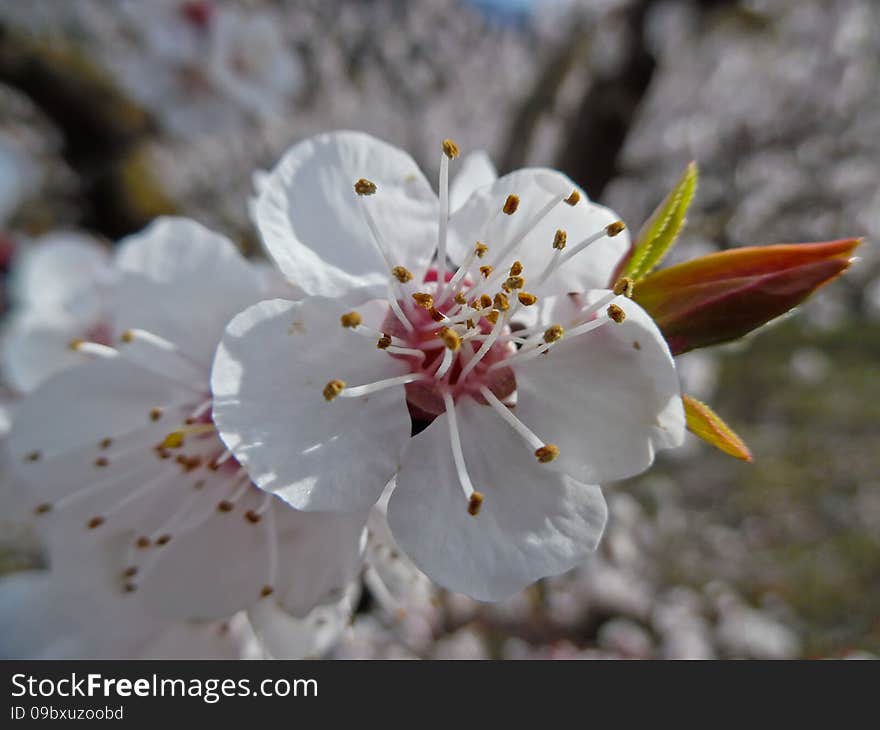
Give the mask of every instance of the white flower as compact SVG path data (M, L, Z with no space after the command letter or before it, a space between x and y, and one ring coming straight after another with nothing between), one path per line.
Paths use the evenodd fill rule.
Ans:
M365 514L305 514L253 486L247 474L218 438L211 419L210 363L226 322L235 312L264 296L261 277L226 239L189 220L165 218L122 243L115 262L121 275L113 291L114 346L78 340L71 345L84 362L51 378L18 404L8 442L9 454L32 489L31 503L52 562L85 539L92 545L92 560L111 563L114 590L152 615L176 619L220 619L265 601L301 618L317 604L338 601L358 571ZM258 618L272 613L260 606Z
M258 485L305 510L364 510L377 500L392 476L397 475L387 514L396 541L422 571L443 586L486 601L504 598L533 580L570 569L596 546L605 524L606 507L597 483L631 476L649 467L657 449L681 444L685 421L674 364L663 337L648 316L624 295L630 282L620 282L616 292L605 289L629 240L613 212L590 202L563 174L541 169L516 171L479 190L449 217L448 172L457 148L447 141L441 161L439 202L413 161L403 152L363 134L345 132L318 136L294 146L265 181L255 211L264 241L279 267L311 296L295 303L272 299L251 307L232 320L217 353L212 379L215 419L221 436ZM447 256L460 267L447 272ZM529 329L513 331L521 317ZM428 426L410 439L412 426Z

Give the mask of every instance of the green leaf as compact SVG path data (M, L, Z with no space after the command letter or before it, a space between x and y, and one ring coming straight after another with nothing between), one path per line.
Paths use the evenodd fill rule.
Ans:
M672 190L643 226L638 235L634 249L624 269L623 274L637 281L654 269L673 246L684 225L686 214L696 191L698 172L696 163L691 161Z
M683 396L687 427L690 431L703 440L727 454L748 462L753 460L752 454L743 440L707 405L688 395Z

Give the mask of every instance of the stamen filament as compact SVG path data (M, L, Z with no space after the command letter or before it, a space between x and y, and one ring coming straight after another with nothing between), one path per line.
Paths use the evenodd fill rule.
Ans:
M473 505L473 497L479 493L474 489L467 471L462 450L453 398L449 392L444 392L443 397L448 423L453 458L460 484L469 503ZM482 501L482 494L479 499Z
M480 386L480 392L495 412L535 450L544 446L544 442L523 423L514 414L487 386Z
M459 382L463 382L470 373L489 351L501 333L506 321L504 317L499 317L490 334L483 342L481 346L472 359L464 366L459 377Z
M427 379L423 373L412 373L358 386L347 386L339 393L337 397L342 398L352 398L370 394L384 389L417 381Z

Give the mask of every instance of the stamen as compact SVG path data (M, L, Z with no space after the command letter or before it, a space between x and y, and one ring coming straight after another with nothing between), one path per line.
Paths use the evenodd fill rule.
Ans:
M618 305L612 304L606 309L608 317L616 323L620 324L624 322L626 318L626 312Z
M475 517L479 512L483 499L483 495L474 489L467 471L461 446L460 438L452 395L448 392L444 392L443 397L449 430L453 458L460 484L468 501L468 512Z
M490 323L494 325L498 323L500 313L499 310L494 310L494 309L488 313L485 317Z
M560 450L555 444L548 444L535 449L535 456L540 463L548 463L554 460L559 456Z
M441 157L439 180L439 218L437 251L438 281L441 285L445 282L447 266L446 258L447 254L447 237L449 213L449 160L457 156L459 151L457 145L450 140L444 140L442 145L443 153Z
M87 341L80 339L74 339L69 344L69 348L73 351L94 357L109 358L117 357L119 355L118 351L113 348L97 343Z
M346 386L346 382L337 379L329 381L323 390L323 396L327 402L331 401L342 393Z
M374 195L377 190L376 184L369 180L361 177L354 185L355 192L360 196Z
M507 215L513 215L518 208L520 200L518 196L512 194L507 197L503 206L502 211Z
M462 291L458 291L454 297L454 301L461 306L465 306L467 303L467 299L465 293Z
M493 267L489 265L484 265L479 267L480 272L484 278L488 278L493 272Z
M329 398L327 398L327 388L325 388L325 399L331 400L337 396L344 398L354 398L373 393L384 389L417 381L427 379L423 373L412 373L404 375L377 381L368 384L357 386L346 386L343 382L343 388ZM339 383L342 381L332 381L327 385L328 389L332 383Z
M383 334L381 338L377 341L377 349L386 349L391 346L392 340L391 336L387 334Z
M549 344L558 341L564 336L565 332L563 326L559 324L555 324L550 327L544 332L543 337L544 342Z
M522 437L535 452L536 458L541 461L538 452L553 445L547 445L522 422L516 416L487 386L480 386L480 392L486 401L499 416L515 431ZM554 447L558 456L558 448Z
M398 265L393 267L391 271L393 276L401 283L407 283L413 279L413 275L407 268Z
M484 309L491 307L493 303L492 297L488 294L482 294L479 299L481 307Z
M351 311L341 315L340 320L342 327L347 328L354 328L358 326L362 323L362 316L356 311Z
M445 345L449 350L456 351L461 347L461 338L455 330L449 327L445 327L440 333L440 337L443 341Z
M563 250L567 243L567 231L560 229L558 229L555 234L553 244L553 248L557 250Z
M626 225L621 221L616 221L606 226L605 231L609 237L615 237L626 229Z
M427 310L430 310L434 305L434 300L432 295L424 292L417 292L412 294L412 298L418 305Z
M509 310L509 300L507 296L500 292L495 295L493 300L493 304L496 309L502 312Z
M525 279L521 276L511 276L506 280L505 285L509 290L514 290L523 288L525 284Z
M384 348L388 353L406 356L411 356L420 359L424 359L426 356L424 351L417 349L393 346L389 346Z
M474 251L475 255L479 258L483 258L487 254L489 250L488 246L478 241L475 245Z
M494 313L496 318L492 331L471 360L463 367L459 377L459 382L463 382L488 352L491 348L501 333L505 323L504 318L500 318L496 309L490 315ZM489 319L489 314L486 318Z
M628 277L622 277L615 282L613 289L615 295L622 295L628 298L632 298L634 291L634 280Z
M526 292L519 292L517 296L519 302L524 306L530 306L534 305L537 301L537 297L533 294Z
M518 277L522 274L523 270L523 264L519 260L515 260L511 266L508 274L512 277Z
M414 331L414 327L404 313L398 300L398 293L393 285L392 281L389 281L387 301L392 311L407 331L411 333Z
M575 206L580 200L580 194L577 190L573 190L569 196L564 202L571 206Z
M438 380L442 379L449 371L454 361L455 355L455 351L449 348L444 350L444 354L438 367L434 374L434 378Z
M445 139L442 143L442 148L443 152L450 160L458 157L460 153L459 148L453 140L449 139Z

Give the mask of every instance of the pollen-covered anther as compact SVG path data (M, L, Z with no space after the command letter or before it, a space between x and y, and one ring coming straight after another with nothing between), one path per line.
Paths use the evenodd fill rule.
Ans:
M109 448L113 443L113 439L109 437L102 439L99 443L99 449L105 450Z
M483 258L487 254L489 250L488 246L478 241L475 245L474 252L478 258Z
M579 202L581 197L579 192L576 190L572 190L571 194L563 201L570 206L575 206Z
M105 522L105 518L99 515L93 517L88 521L86 525L88 529L93 530L101 526Z
M437 322L441 322L446 318L444 314L437 309L437 308L433 306L428 310L433 321Z
M624 322L626 318L626 312L618 305L612 304L607 307L607 314L615 323L619 324Z
M361 315L356 311L350 311L341 315L340 320L342 327L347 328L355 328L362 323Z
M134 333L130 330L125 330L121 335L120 339L124 343L131 343L134 339Z
M40 451L37 450L30 452L24 457L24 461L34 462L39 461L42 455Z
M86 343L85 339L77 338L71 340L68 344L68 348L73 351L78 351L81 346Z
M458 304L463 306L466 305L467 301L466 295L461 290L454 295L454 301Z
M34 508L34 513L37 515L42 515L47 513L52 510L52 505L49 503L41 503Z
M388 348L392 344L392 340L391 336L387 334L383 334L381 338L377 341L377 348L383 350Z
M500 315L499 311L495 309L491 310L486 316L487 321L494 325L496 324Z
M254 510L248 510L245 514L245 519L249 522L253 524L259 523L262 519L262 515Z
M536 449L534 453L537 460L541 463L548 463L554 460L559 456L560 452L559 448L553 444L547 444Z
M263 598L270 596L274 593L274 587L267 585L262 587L260 593L260 597Z
M614 294L619 296L622 295L628 298L632 298L634 291L634 280L628 277L620 277L615 283L613 289Z
M504 293L498 292L495 296L493 300L493 304L496 310L503 311L508 311L510 306L508 297Z
M154 408L150 410L149 416L151 421L157 421L163 416L163 411L159 408Z
M519 260L515 260L511 266L508 274L512 277L517 277L521 275L523 271L523 264Z
M323 390L323 396L326 401L331 401L339 395L344 389L347 384L343 381L336 379L328 382Z
M510 276L505 283L508 289L513 290L520 289L524 287L525 283L524 277L520 276Z
M474 491L469 498L467 510L471 516L477 516L481 509L484 499L482 492Z
M136 591L138 587L134 583L126 582L123 586L123 591L126 593L132 593Z
M460 349L461 343L461 339L458 333L453 328L445 327L440 333L440 338L448 349L454 352Z
M520 200L518 196L512 194L507 197L503 206L502 210L505 214L510 215L514 214L518 208Z
M618 235L626 229L626 225L621 221L616 221L606 226L605 230L606 234L610 237L614 237Z
M550 327L544 332L543 341L549 344L558 341L564 336L564 328L560 324L555 324Z
M161 449L175 449L183 446L185 438L184 431L173 431L168 433L158 447Z
M376 184L369 180L361 177L354 185L354 189L357 194L362 196L375 194L377 190Z
M567 243L567 231L560 229L558 229L555 234L553 242L553 248L557 250L563 250Z
M434 300L432 294L421 292L412 293L412 298L418 305L427 310L430 310L434 305Z
M167 534L163 534L156 538L155 542L156 546L162 546L166 545L171 541L172 537L171 535L166 533Z
M479 268L481 274L484 278L488 278L492 274L493 270L494 270L492 266L488 265L484 265Z
M398 265L393 267L391 271L392 275L399 283L407 283L413 279L413 275L406 267Z
M479 301L480 301L481 308L485 309L491 307L493 302L492 301L492 297L488 294L482 294Z
M149 547L152 543L149 537L141 536L136 539L134 543L137 548L144 549Z
M135 576L138 572L138 566L130 566L124 570L122 574L123 578L130 578Z
M94 462L95 467L101 468L105 467L109 465L109 460L104 457L98 457Z
M217 511L225 513L231 512L234 508L234 504L228 500L221 500L217 505Z
M526 306L530 306L534 305L537 301L537 296L528 292L519 292L517 296L519 301L521 305Z
M448 159L456 159L460 154L460 149L454 141L450 139L444 139L442 143L442 150Z

